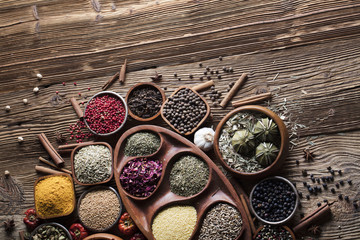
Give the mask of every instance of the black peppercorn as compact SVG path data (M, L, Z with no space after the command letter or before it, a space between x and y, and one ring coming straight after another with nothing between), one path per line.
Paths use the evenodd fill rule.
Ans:
M192 79L193 79L193 75L191 74L189 74L189 78Z
M307 186L307 182L304 181L303 184L305 186Z
M321 205L320 201L319 203L318 201L317 206L320 207Z
M174 77L177 77L177 73L174 73Z
M223 72L226 72L227 70L228 69L224 66L225 67L222 67Z
M228 70L230 71L228 72L233 72L233 68L231 67L230 66Z
M339 188L340 187L339 183L337 183L335 184L336 188Z
M214 73L213 69L212 71L211 69L210 74L213 75Z
M206 79L211 80L211 77L209 76L206 77L208 78Z
M210 69L209 65L208 67L207 65L206 70L209 71Z
M303 196L302 192L298 192L299 197L302 198Z
M217 75L217 78L220 79L223 77L221 75Z
M315 178L312 177L311 179L314 184L315 182Z
M357 202L353 202L353 206L355 207L356 210L358 207L358 206Z
M343 198L347 201L349 201L349 197L347 196L346 196Z
M201 75L200 80L203 81L203 77Z
M334 193L335 193L335 189L333 188L331 188L331 192Z
M344 186L342 185L344 185L344 181L342 180L339 181L340 185Z
M325 190L328 188L326 183L323 183L322 185Z
M324 177L321 177L322 182L325 182L326 181L326 177L322 176Z
M181 81L181 78L179 76L178 81Z
M316 182L320 184L320 178L316 178Z
M326 199L324 199L323 202L328 203L328 200Z
M202 67L204 65L201 63L199 63L199 67Z
M342 175L342 170L338 170L338 174L341 175Z
M347 180L348 184L351 185L352 185L352 180Z
M204 75L207 75L207 71L204 71Z
M339 194L338 197L341 201L343 199L343 195L341 194Z
M167 87L164 87L164 90L167 90Z
M308 200L310 199L310 195L307 194L306 197L307 201Z
M330 170L329 171L333 168L330 166L326 168L328 169L326 170Z
M299 165L299 160L295 160L296 165Z
M219 56L219 60L222 61L223 60L222 56Z
M302 170L302 175L305 177L308 175L307 170Z
M304 218L304 213L300 213L300 218Z
M330 170L330 172L333 176L335 174L334 170Z

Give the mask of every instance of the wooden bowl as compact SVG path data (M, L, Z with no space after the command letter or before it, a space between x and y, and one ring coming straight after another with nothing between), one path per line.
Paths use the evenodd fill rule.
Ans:
M196 239L202 225L203 217L212 206L219 202L224 202L236 208L242 216L243 224L243 229L235 240L245 240L251 239L251 233L249 223L244 208L236 191L229 181L221 171L207 155L192 143L186 139L172 131L161 127L150 125L142 125L130 129L123 134L119 140L114 151L114 174L117 187L120 195L125 207L143 234L150 240L155 240L152 231L152 222L157 213L168 207L176 205L182 205L193 206L197 212L197 223L190 239ZM160 137L161 141L161 145L157 152L147 156L141 156L156 159L161 159L163 164L162 174L157 187L151 195L145 198L137 198L128 194L122 187L119 179L121 172L127 161L133 157L124 155L124 149L127 138L133 134L142 131L152 132ZM209 169L209 176L207 184L200 192L188 197L180 196L172 192L170 188L170 174L173 165L183 154L196 156L205 162ZM239 191L243 191L239 187Z
M69 231L62 225L58 223L54 222L50 222L48 223L44 223L35 228L31 233L30 238L30 240L32 240L34 235L35 235L39 228L40 228L47 225L55 226L61 228L66 234L69 239L69 240L73 239L72 238Z
M205 104L206 106L206 113L202 120L199 122L197 126L193 128L190 132L186 132L185 134L181 134L181 132L176 128L168 121L164 115L163 111L164 107L168 101L168 99L164 102L161 108L161 115L163 120L173 129L178 133L182 135L190 135L196 131L204 122L208 117L210 113L210 107L206 100L196 91L191 88L184 86L182 86L173 92L170 97L174 96L176 93L183 89L188 89L195 93Z
M118 94L112 91L102 91L92 96L88 101L85 106L84 113L84 119L83 119L86 126L89 130L89 131L95 135L102 136L108 136L112 135L116 133L122 129L125 124L127 120L128 114L128 108L126 103L124 99ZM114 97L119 98L122 102L124 106L125 110L125 115L123 123L114 131L109 133L103 133L103 134L95 132L94 130L90 128L86 120L85 115L88 105L91 100L96 97L100 96L102 95L111 95Z
M97 234L93 234L83 239L86 240L123 240L123 239L117 236L107 233L95 233Z
M164 103L165 99L166 99L164 91L157 85L155 83L149 82L142 82L144 83L139 83L130 88L129 91L128 90L125 100L127 104L129 99L129 98L132 92L137 89L145 87L148 87L153 88L159 91L162 97L162 103ZM145 122L153 120L157 118L160 114L160 108L159 110L154 116L147 118L142 118L134 114L128 106L128 111L130 116L136 120L138 121Z
M35 209L38 216L42 219L47 219L61 217L69 215L74 211L76 203L75 191L73 182L72 178L69 174L63 173L58 173L60 174L56 174L48 175L40 177L35 181L34 186L34 195ZM57 176L63 176L68 177L72 184L73 200L72 207L71 211L68 212L63 214L57 214L46 216L45 216L38 210L36 202L35 191L36 185L41 181L48 178L54 177Z
M216 129L214 137L214 148L216 156L220 159L220 162L226 170L236 177L243 180L259 180L264 178L270 175L275 175L282 165L285 160L289 150L289 139L288 132L284 123L275 113L268 109L264 107L256 105L248 105L237 108L230 112L221 120ZM263 169L259 171L254 173L242 172L236 170L232 168L227 164L223 158L219 148L219 138L221 134L223 126L231 117L240 112L248 112L261 113L274 120L278 127L280 135L281 141L278 155L272 164Z
M249 197L250 207L250 208L252 212L256 217L256 218L265 223L271 225L282 225L291 220L295 213L299 203L299 198L297 190L293 184L287 179L283 177L279 176L275 176L273 177L272 177L264 179L255 185L252 189ZM282 220L277 222L271 222L261 218L256 212L252 204L253 194L254 191L257 186L261 183L265 181L271 180L274 179L279 180L285 182L290 186L294 193L296 197L294 210L292 212L289 216Z
M109 186L94 186L87 190L82 193L78 200L77 205L77 214L79 218L79 220L83 226L93 232L105 232L109 230L115 226L118 222L121 216L122 211L123 209L122 205L122 201L117 191L113 188ZM95 191L98 190L110 190L114 192L118 198L120 205L119 215L118 216L114 223L109 226L108 228L99 230L97 229L93 229L89 227L81 221L80 214L79 215L80 206L82 199L90 192Z
M289 232L291 236L293 239L294 240L296 240L295 234L293 232L289 227L285 226L281 226L281 228L282 228ZM255 239L257 234L264 228L264 226L260 226L256 231L254 234L253 239Z
M71 161L72 175L75 182L76 183L79 185L87 186L91 186L101 184L103 184L108 182L112 179L113 175L113 162L114 164L113 157L113 152L112 148L108 143L104 142L89 142L91 143L86 143L80 144L72 150L71 155ZM111 169L111 173L109 178L103 181L95 183L83 183L78 180L75 173L74 160L74 158L77 152L82 148L90 145L103 145L107 147L110 150L112 166Z

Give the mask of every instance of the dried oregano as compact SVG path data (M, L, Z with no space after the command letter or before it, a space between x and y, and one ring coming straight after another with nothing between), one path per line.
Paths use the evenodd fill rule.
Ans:
M125 156L144 156L149 155L156 152L160 146L160 140L159 136L153 133L149 132L139 132L133 134L129 137L126 140L124 151Z

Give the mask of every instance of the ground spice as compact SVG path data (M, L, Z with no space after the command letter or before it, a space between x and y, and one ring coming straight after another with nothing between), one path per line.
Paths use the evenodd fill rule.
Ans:
M100 231L104 230L108 228L115 223L120 214L120 204L119 199L115 193L112 190L106 189L97 190L91 191L84 196L81 200L79 208L79 216L81 221L86 227L96 231Z
M101 182L107 180L111 176L112 166L112 158L111 153L109 148L103 145L90 145L81 148L74 156L74 165L75 175L77 180L82 183L91 184Z
M206 163L202 160L197 157L190 155L186 155L181 157L178 161L175 162L171 170L170 175L170 188L172 192L178 195L188 197L200 192L206 185L208 181L209 177L209 169ZM196 176L196 178L193 177Z
M173 206L159 212L155 217L153 221L152 228L153 235L156 240L188 240L190 237L195 227L197 219L197 213L195 208L191 206Z
M73 211L74 207L74 200L75 196L72 181L67 176L61 175L54 176L48 177L38 182L35 187L35 203L36 209L38 214L44 217L50 217L60 215L65 215L69 214Z
M160 145L160 139L158 135L150 132L139 132L131 135L126 141L124 151L125 156L142 156L149 155L154 153L159 149Z
M216 240L220 239L225 240L232 240L236 239L239 235L242 229L242 218L238 210L232 206L228 204L224 203L218 203L208 211L201 226L199 238L197 239L206 240Z

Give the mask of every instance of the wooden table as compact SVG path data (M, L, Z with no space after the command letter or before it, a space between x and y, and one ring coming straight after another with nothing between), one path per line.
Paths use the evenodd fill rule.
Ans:
M296 215L311 213L322 200L336 201L339 193L349 196L351 202L339 201L332 205L333 218L323 225L320 239L360 239L360 213L353 205L353 201L360 200L360 127L360 0L297 1L289 0L278 1L258 0L251 1L207 0L136 0L119 1L107 0L71 1L49 1L19 0L15 1L1 1L0 8L0 79L1 83L0 96L0 169L1 175L8 169L23 191L11 196L0 184L0 222L13 217L16 223L14 234L6 234L1 227L0 239L17 239L19 230L25 229L22 220L24 211L33 206L33 183L39 175L33 171L39 156L48 157L38 140L37 135L43 131L56 147L56 130L68 137L67 129L78 120L69 100L74 96L80 103L101 90L101 86L118 71L125 58L128 58L128 72L125 84L114 83L109 89L125 96L128 89L137 82L151 81L156 71L164 77L158 84L165 89L167 97L180 85L198 84L206 66L221 72L222 79L211 76L218 91L225 95L229 83L238 79L243 72L249 72L249 78L233 100L241 99L265 90L274 93L271 102L259 104L273 108L287 122L291 140L291 151L280 174L295 182L300 192L307 193L302 181L312 182L309 178L302 175L303 169L317 177L329 175L326 167L342 171L342 177L336 172L334 183L330 183L337 191L333 195L330 190L311 196L310 200L300 199L303 207ZM215 127L222 117L233 108L230 103L224 110L207 98L211 106L213 121L206 123ZM314 161L306 162L302 151L307 148L316 154ZM222 73L222 66L234 68L234 73ZM151 124L166 126L160 118ZM127 129L139 123L130 119ZM336 189L335 183L344 180L345 184ZM40 90L37 95L32 92L37 85ZM42 80L37 80L36 73L43 74ZM18 144L18 138L24 137L24 143ZM10 112L5 111L5 105L11 106ZM70 157L65 156L67 169ZM28 99L28 105L23 105L23 99ZM347 179L352 179L353 185L347 184ZM173 77L175 71L181 80ZM82 190L77 186L77 196ZM194 78L190 79L188 74L193 74Z

